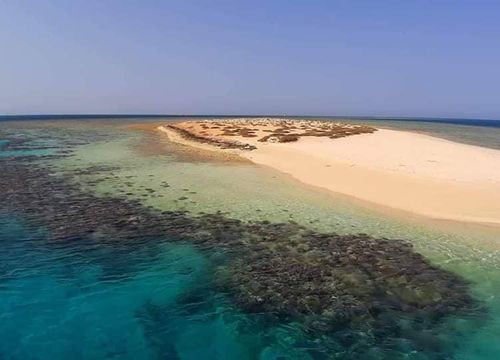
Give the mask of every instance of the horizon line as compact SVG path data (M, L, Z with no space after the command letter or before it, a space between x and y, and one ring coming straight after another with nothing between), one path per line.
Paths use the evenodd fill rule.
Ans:
M170 117L246 117L250 118L263 117L268 117L287 118L285 117L297 118L301 117L308 118L326 118L351 119L374 120L458 120L481 121L500 121L500 119L490 118L458 117L454 117L446 116L442 117L438 116L393 116L373 115L321 115L289 114L157 114L147 113L143 114L139 113L58 113L54 114L52 113L44 114L40 113L38 114L0 114L0 119L31 117L56 118L86 118L99 117L118 118L147 117L151 118Z

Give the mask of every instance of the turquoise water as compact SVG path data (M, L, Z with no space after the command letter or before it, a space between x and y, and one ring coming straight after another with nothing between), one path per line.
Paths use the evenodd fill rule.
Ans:
M91 244L63 244L53 247L44 243L44 230L29 228L16 218L1 216L0 221L0 235L2 250L0 262L2 270L0 281L2 292L0 300L0 354L11 359L45 358L50 359L97 359L110 358L147 359L159 357L171 359L228 358L245 358L246 351L231 332L231 313L224 300L210 294L210 290L203 287L210 275L210 260L190 245L172 245L164 239L157 239L154 252L147 248L130 248L130 253L124 254L123 250ZM221 358L215 354L225 354Z
M362 123L369 125L397 130L411 131L423 133L453 141L473 145L481 146L496 149L500 149L500 121L485 121L493 123L489 126L477 126L465 125L460 122L455 124L451 123L407 121L387 120L363 120ZM359 121L351 120L355 123L360 123Z
M167 239L156 239L148 244L106 245L79 239L71 243L53 244L48 241L46 231L31 227L15 216L1 214L0 219L0 240L2 248L0 259L0 354L7 359L144 359L276 359L281 358L300 359L311 358L310 352L316 345L301 339L302 328L298 325L288 324L276 327L260 327L259 315L247 316L234 309L223 294L215 291L212 284L214 265L221 261L222 254L201 252L189 244L172 243Z
M49 148L47 141L43 141L37 140L23 142L22 148L7 149L11 142L8 140L4 140L0 139L0 157L8 157L31 156L40 156L49 155L53 153L54 149Z
M12 151L4 151L0 152L0 157L9 157L28 156L41 156L48 155L52 152L49 150L16 150Z
M119 233L99 228L95 233L54 238L59 228L43 221L47 213L69 231L75 225L64 218L78 219L68 211L52 216L50 208L31 209L29 203L0 203L0 359L265 359L495 359L500 349L500 261L498 235L436 231L417 225L386 219L376 213L350 206L310 189L302 189L294 182L247 164L230 166L217 161L189 156L149 134L124 131L118 120L114 125L40 122L2 124L0 131L0 146L2 177L15 176L7 167L16 162L43 169L52 168L47 181L62 174L85 194L138 200L142 208L166 211L182 209L195 219L199 212L209 214L221 211L245 224L264 220L273 223L297 222L313 229L349 234L364 232L377 237L402 238L412 242L417 250L436 264L470 281L470 292L486 310L478 315L452 316L430 329L423 327L411 335L417 345L408 342L407 334L402 334L398 344L376 345L361 357L348 345L350 337L368 338L370 331L362 327L354 332L327 334L312 333L308 325L296 320L269 321L268 314L246 311L238 306L231 292L217 284L221 274L242 259L220 247L200 248L196 242L205 230L185 236L137 237L132 242ZM402 329L411 330L409 323L423 321L403 316L387 319L389 323L407 323ZM24 192L20 178L2 191ZM60 188L41 189L49 196L63 199ZM230 238L235 230L228 228L217 235L222 239ZM145 153L139 146L145 141L156 150ZM37 188L30 197L39 204L39 192ZM250 233L249 246L256 235ZM308 261L314 261L314 251Z

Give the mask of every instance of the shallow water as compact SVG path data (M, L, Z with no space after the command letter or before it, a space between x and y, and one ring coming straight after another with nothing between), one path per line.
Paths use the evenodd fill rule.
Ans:
M16 218L2 216L0 224L0 232L3 247L9 250L2 255L2 266L6 269L2 279L2 299L0 303L2 318L0 329L0 353L9 358L85 359L110 358L148 359L157 357L190 359L205 358L219 358L218 353L224 354L223 358L247 358L252 353L245 348L245 343L235 336L232 328L240 315L229 306L221 295L212 294L207 282L211 271L209 258L188 244L171 245L166 239L158 239L154 249L138 248L129 253L95 244L62 244L56 248L43 246L43 231L28 227Z
M397 130L412 131L419 132L457 142L496 149L500 149L500 121L491 121L491 126L474 126L461 124L460 122L454 123L441 123L410 121L384 120L363 120L362 123L369 125ZM352 122L358 122L354 120Z
M0 256L0 355L7 358L135 358L199 359L353 358L354 351L333 335L309 334L302 323L294 321L269 322L264 314L249 313L237 307L229 293L214 284L216 271L233 256L217 248L201 249L193 241L162 237L136 243L82 238L53 242L50 227L31 223L36 214L11 213L3 203L0 219L0 239L4 250ZM500 260L497 231L463 231L429 226L400 218L392 218L314 189L302 186L281 174L246 163L227 164L215 158L207 160L170 143L158 134L124 129L120 121L111 124L67 122L13 122L0 124L0 139L10 139L0 143L0 157L13 160L28 157L33 166L51 167L54 176L65 174L67 180L83 191L103 197L118 197L137 200L142 206L164 211L185 210L193 216L203 213L213 214L220 210L226 217L250 222L267 221L280 224L292 221L317 231L334 231L340 234L366 233L375 237L400 238L412 242L416 250L438 265L471 281L471 292L487 310L486 315L474 317L449 317L439 327L439 342L420 335L418 346L401 344L384 353L378 347L363 355L367 358L407 358L422 359L447 357L461 359L494 359L500 348L500 298ZM70 149L64 157L46 157ZM140 145L147 141L151 151L145 152Z

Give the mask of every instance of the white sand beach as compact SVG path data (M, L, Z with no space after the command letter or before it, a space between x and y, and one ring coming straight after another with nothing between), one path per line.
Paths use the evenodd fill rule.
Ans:
M235 152L257 164L268 166L288 174L304 183L353 197L367 202L432 218L500 225L500 151L486 148L458 143L418 133L381 129L371 133L361 134L332 139L328 137L304 136L293 142L259 142L257 137L219 136L215 137L255 145L255 150L223 149L188 139L164 127L159 129L169 134L171 140L206 149ZM213 136L208 129L209 138Z

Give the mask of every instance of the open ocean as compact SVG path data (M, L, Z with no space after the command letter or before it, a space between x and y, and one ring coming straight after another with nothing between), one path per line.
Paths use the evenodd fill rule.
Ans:
M299 184L280 173L242 162L229 164L215 157L205 157L166 140L161 134L127 127L134 123L170 121L177 117L28 116L0 118L0 359L414 359L497 359L500 352L500 246L498 229L438 226L400 218L394 218ZM500 120L417 119L348 119L346 120L395 129L416 131L469 144L500 149Z

